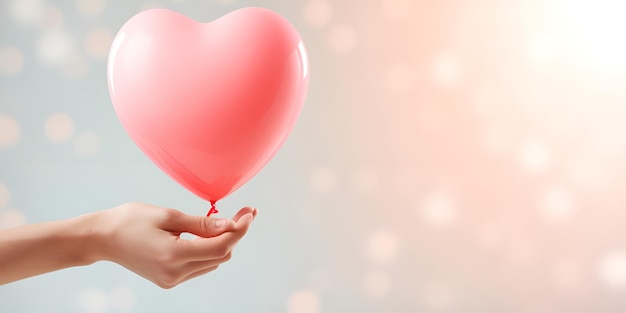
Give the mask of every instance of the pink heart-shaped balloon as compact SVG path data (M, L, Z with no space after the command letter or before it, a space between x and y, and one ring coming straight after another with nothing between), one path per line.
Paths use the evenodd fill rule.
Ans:
M300 113L307 93L309 77L306 53L300 35L288 21L276 13L262 8L242 8L209 23L199 23L172 11L161 9L143 11L126 22L113 41L108 62L108 75L109 90L115 110L121 122L133 140L157 166L193 193L213 203L228 195L250 179L272 158L290 133Z

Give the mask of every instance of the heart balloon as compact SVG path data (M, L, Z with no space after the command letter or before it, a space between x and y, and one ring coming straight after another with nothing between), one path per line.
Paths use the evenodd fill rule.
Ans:
M259 8L242 8L209 23L199 23L175 12L162 9L154 9L141 12L125 23L114 39L109 55L107 75L110 95L116 112L122 124L135 143L157 166L190 191L213 204L233 192L257 173L276 153L291 131L300 113L307 93L309 79L307 55L298 31L285 18L270 10Z

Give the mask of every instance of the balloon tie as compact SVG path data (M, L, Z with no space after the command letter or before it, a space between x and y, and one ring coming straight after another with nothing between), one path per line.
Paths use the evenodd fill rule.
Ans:
M210 204L211 202L211 207L207 214L207 217L211 217L209 216L214 213L219 213L215 206L215 201L211 201Z

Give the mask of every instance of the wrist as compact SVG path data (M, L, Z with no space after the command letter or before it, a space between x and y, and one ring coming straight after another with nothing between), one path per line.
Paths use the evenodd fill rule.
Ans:
M71 239L75 244L74 262L77 266L88 265L105 259L105 253L106 249L104 245L106 235L102 223L102 212L95 212L79 216L68 220L67 221L66 229L70 232Z

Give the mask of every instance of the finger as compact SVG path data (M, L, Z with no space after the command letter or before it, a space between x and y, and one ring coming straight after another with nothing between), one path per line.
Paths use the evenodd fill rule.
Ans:
M234 228L234 230L223 233L218 236L210 238L199 238L195 240L186 242L184 245L180 245L180 254L190 260L203 260L220 259L227 255L232 249L247 232L253 219L253 213L247 213L239 219Z
M213 271L217 269L219 266L217 265L215 266L214 266L200 270L197 271L190 274L179 282L179 284L189 280L203 275Z
M251 213L253 214L253 218L254 216L255 218L258 211L256 208L248 207L244 207L236 213L236 214L233 218L233 219L236 223L240 218L246 214Z
M206 268L220 265L228 261L232 258L232 251L225 256L221 258L208 260L198 261L193 261L188 263L183 266L182 272L186 273L190 273L198 271Z
M175 218L170 221L168 230L178 232L188 232L200 237L206 238L215 237L227 231L234 229L236 223L232 220L223 218L213 218L201 216L196 216L184 214L180 214Z

